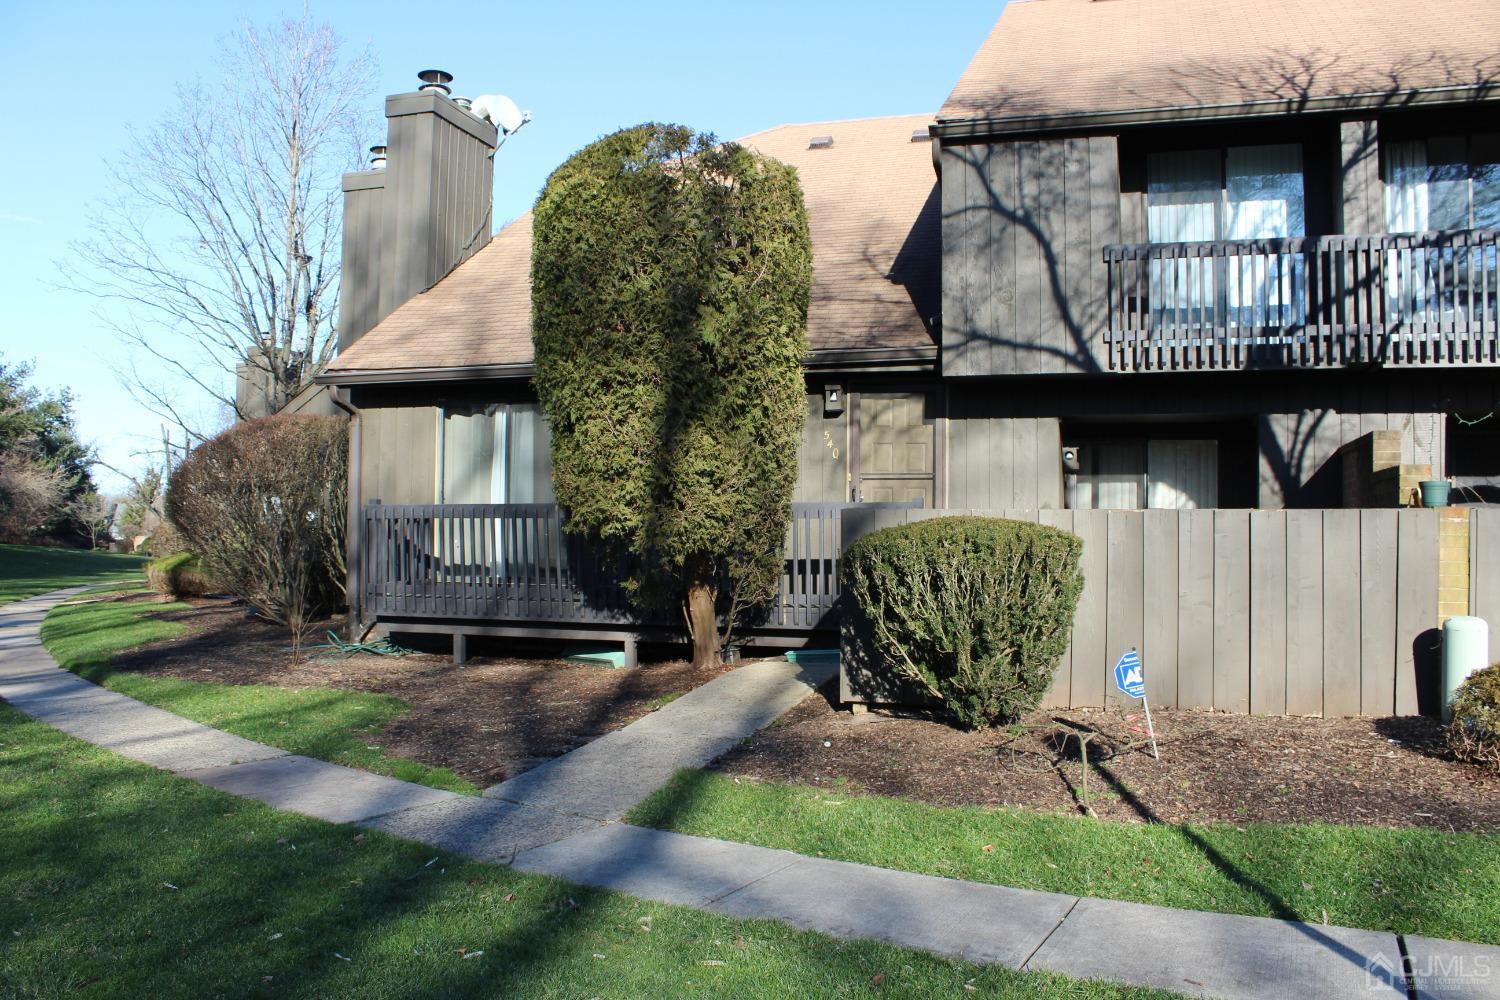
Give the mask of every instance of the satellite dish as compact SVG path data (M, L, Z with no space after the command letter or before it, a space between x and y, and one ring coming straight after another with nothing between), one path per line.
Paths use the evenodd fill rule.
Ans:
M521 111L513 101L504 95L488 94L473 99L470 112L481 119L492 123L499 129L502 135L513 133L530 120L530 113Z

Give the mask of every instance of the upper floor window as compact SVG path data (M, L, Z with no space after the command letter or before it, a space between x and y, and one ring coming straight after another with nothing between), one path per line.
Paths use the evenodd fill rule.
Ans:
M1469 135L1453 135L1385 143L1386 173L1387 229L1393 233L1412 233L1432 231L1500 228L1500 133L1480 133Z
M1287 237L1305 235L1306 215L1301 148L1297 143L1149 154L1147 166L1147 225L1149 242L1164 243Z
M1147 232L1151 244L1257 240L1304 236L1306 231L1306 200L1300 144L1277 144L1149 154L1147 162ZM1194 328L1221 326L1231 320L1239 327L1260 329L1294 323L1301 318L1302 261L1293 255L1253 253L1218 255L1185 250L1150 260L1149 289L1153 325Z

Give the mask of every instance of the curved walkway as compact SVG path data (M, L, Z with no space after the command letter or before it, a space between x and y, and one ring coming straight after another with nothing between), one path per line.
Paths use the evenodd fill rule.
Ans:
M295 755L217 731L98 687L57 666L38 640L41 621L52 607L84 588L75 588L0 607L0 697L27 714L88 742L219 789L331 822L353 823L517 869L739 917L775 919L842 938L869 938L970 960L1220 997L1500 997L1500 948L1272 919L1180 910L965 882L807 857L784 851L628 826L617 820L682 767L701 766L806 697L827 676L777 660L750 664L707 684L644 719L472 798Z

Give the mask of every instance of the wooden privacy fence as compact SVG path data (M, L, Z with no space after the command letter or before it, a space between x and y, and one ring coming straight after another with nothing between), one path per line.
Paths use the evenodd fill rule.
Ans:
M1367 362L1407 365L1494 364L1500 347L1497 258L1500 231L1480 229L1409 234L1349 235L1106 246L1102 253L1108 271L1107 342L1111 370L1188 370L1257 367L1322 367Z
M359 580L364 612L375 617L627 626L636 625L677 626L673 616L642 622L630 613L620 585L621 568L601 565L588 545L562 530L562 512L555 504L387 505L373 503L362 509ZM841 520L846 510L910 509L904 504L795 503L786 533L784 561L778 591L762 629L798 632L836 629L833 615L838 594L837 571L842 539Z
M1052 525L1080 536L1085 583L1071 637L1045 704L1057 707L1111 707L1122 700L1109 675L1114 661L1131 646L1140 649L1152 704L1272 715L1383 716L1418 713L1419 676L1424 684L1438 664L1439 530L1435 510L1149 510L1145 511L1043 510L881 511L846 519L844 543L879 527L953 513L1000 516ZM1500 512L1480 511L1471 535L1470 559L1486 561L1474 581L1486 580L1473 604L1476 614L1500 612Z

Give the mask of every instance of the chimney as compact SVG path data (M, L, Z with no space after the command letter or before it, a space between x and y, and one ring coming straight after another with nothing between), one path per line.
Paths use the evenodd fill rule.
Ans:
M404 302L432 286L489 241L492 227L493 155L498 139L497 129L450 98L452 76L440 70L424 70L420 90L389 96L386 101L387 139L382 146L372 147L372 168L343 175L344 220L338 348L345 349Z

